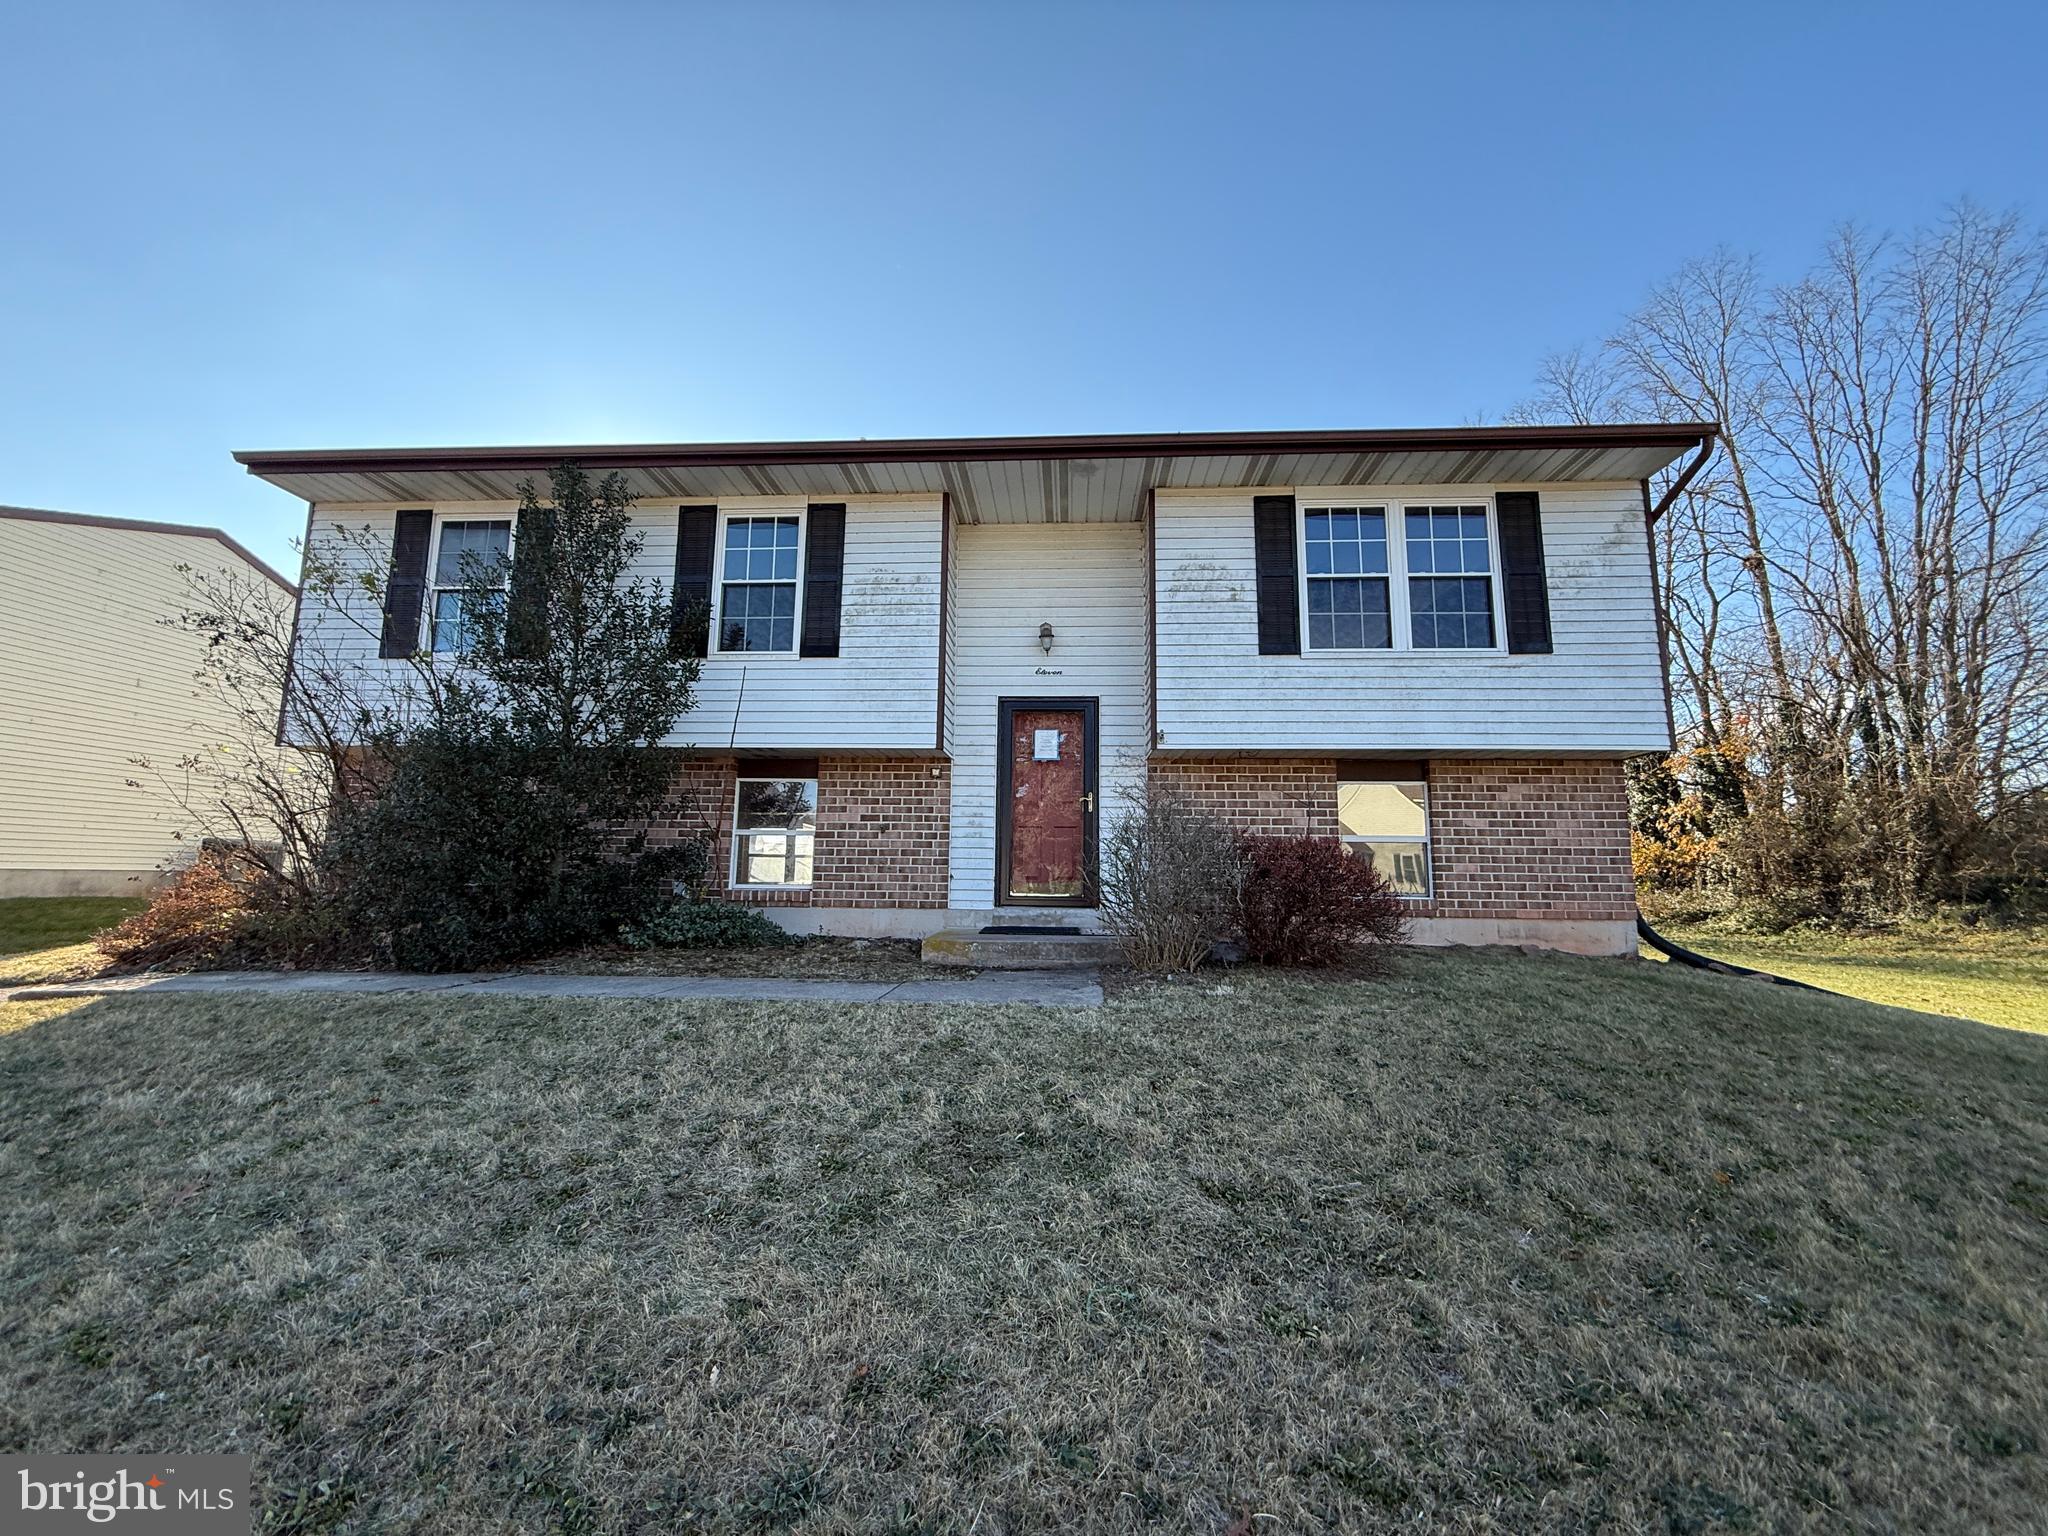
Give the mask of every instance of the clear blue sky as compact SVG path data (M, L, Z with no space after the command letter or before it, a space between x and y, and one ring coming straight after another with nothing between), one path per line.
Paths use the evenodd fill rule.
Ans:
M1498 415L1524 395L1545 352L1594 338L1677 262L1726 243L1796 268L1842 217L1905 229L1961 195L2047 217L2048 126L2039 74L2048 41L2040 6L1092 5L476 5L8 5L0 33L0 502L219 524L283 564L303 508L230 462L236 448L1461 424Z

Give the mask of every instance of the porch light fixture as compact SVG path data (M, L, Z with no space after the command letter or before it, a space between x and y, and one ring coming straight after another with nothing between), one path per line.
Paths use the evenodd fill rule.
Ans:
M1054 644L1054 630L1049 622L1042 622L1038 631L1038 645L1042 652L1049 656Z

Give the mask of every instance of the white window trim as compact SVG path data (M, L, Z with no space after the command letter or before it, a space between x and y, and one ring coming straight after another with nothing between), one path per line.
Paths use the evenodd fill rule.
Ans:
M1340 795L1344 782L1372 782L1419 786L1423 793L1422 806L1424 830L1420 837L1405 835L1367 836L1356 835L1340 830L1340 841L1347 845L1396 844L1421 847L1423 853L1423 867L1425 875L1425 889L1422 893L1393 892L1400 900L1416 902L1426 902L1434 900L1434 872L1429 787L1428 780L1403 779L1397 780L1339 780Z
M432 532L426 568L425 598L422 615L421 651L430 656L455 656L461 653L453 651L434 651L434 629L439 596L445 592L463 590L462 585L444 586L437 581L443 531L449 523L503 523L507 525L506 582L501 589L509 595L513 549L516 539L517 513L477 512L462 510L445 511L432 508Z
M1503 656L1507 655L1503 590L1494 489L1467 486L1300 488L1295 491L1294 527L1297 570L1297 617L1302 657L1354 657L1404 655L1435 657ZM1405 534L1405 504L1483 505L1486 516L1494 642L1492 647L1420 647L1413 645ZM1386 513L1391 644L1386 647L1312 647L1309 642L1306 513L1331 508L1383 509Z
M800 655L803 632L807 562L808 503L751 503L719 507L713 566L711 631L707 655L744 661L797 659ZM797 568L795 580L795 608L791 647L786 650L725 650L720 644L723 630L723 596L726 582L723 576L728 528L733 520L778 519L791 517L797 520Z
M757 776L735 779L730 819L728 889L745 891L795 891L811 889L815 880L816 835L815 827L810 834L813 840L813 881L797 883L743 881L739 878L740 868L739 851L743 834L751 832L792 834L792 829L784 827L745 828L740 825L740 789L746 783L804 782L810 786L812 811L815 822L818 806L818 780L814 777L806 777L799 780L762 778Z

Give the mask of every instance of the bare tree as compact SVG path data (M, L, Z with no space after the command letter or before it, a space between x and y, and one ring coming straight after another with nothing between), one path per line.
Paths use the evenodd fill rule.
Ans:
M280 900L310 899L317 851L343 802L370 792L375 772L356 745L387 704L365 690L355 637L304 638L294 654L296 597L243 569L180 566L187 585L184 606L162 623L198 637L205 648L193 682L208 716L222 725L174 762L138 756L131 784L169 802L179 814L181 839L196 836L255 890L276 881ZM343 592L362 583L360 564L316 548L305 553L302 592L338 612Z
M2018 219L1961 204L1933 228L1893 241L1845 227L1800 280L1767 286L1753 260L1723 253L1680 270L1595 353L1552 359L1526 412L1576 419L1712 417L1725 427L1717 462L1681 496L1656 535L1675 685L1689 734L1709 744L1734 736L1749 745L1759 826L1776 825L1777 844L1752 836L1753 878L1839 889L1854 882L1884 900L1908 904L1966 894L1982 880L2026 876L2029 845L2010 830L2033 819L2048 769L2048 244Z

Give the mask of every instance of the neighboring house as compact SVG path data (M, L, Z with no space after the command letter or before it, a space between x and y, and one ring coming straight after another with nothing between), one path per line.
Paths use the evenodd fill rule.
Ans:
M185 567L236 569L295 593L291 583L217 529L0 506L0 818L0 896L141 895L193 832L162 796L130 785L145 778L132 761L143 756L170 772L181 759L218 744L236 729L227 713L197 694L195 679L206 649L201 638L166 624L188 606Z
M393 562L384 602L351 614L307 601L299 640L391 668L416 647L450 646L461 552L509 549L517 484L564 459L626 475L636 495L642 572L710 610L709 626L679 639L705 656L698 701L675 735L694 804L713 809L719 866L732 899L762 903L797 931L913 935L978 921L1089 920L1101 830L1147 782L1173 787L1246 829L1342 838L1409 896L1423 941L1539 943L1608 954L1632 951L1635 912L1622 760L1672 746L1649 535L1649 477L1714 439L1711 425L1612 426L563 448L358 450L238 454L250 471L309 501L309 544L340 549L343 529L361 529Z

